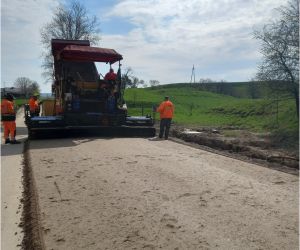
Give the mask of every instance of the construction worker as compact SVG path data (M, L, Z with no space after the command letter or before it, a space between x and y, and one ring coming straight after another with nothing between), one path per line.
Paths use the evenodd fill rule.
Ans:
M166 96L164 100L157 109L157 113L158 111L160 114L160 129L159 138L162 139L163 135L166 141L168 139L169 131L174 112L174 106L172 102L170 101L168 96Z
M34 93L31 97L29 101L30 116L32 117L37 116L39 116L40 110L40 106L41 102L38 102L38 95L39 97L38 93Z
M105 80L112 85L115 85L117 79L117 75L111 67L110 70L105 76L104 79Z
M116 111L116 106L117 108L115 94L113 90L112 90L106 102L106 111L109 113L115 113Z
M4 136L5 144L11 143L12 144L18 144L21 142L16 141L15 137L16 135L16 121L15 123L16 117L16 113L14 108L14 104L13 102L14 98L12 94L7 93L2 100L1 105L1 119L3 124Z

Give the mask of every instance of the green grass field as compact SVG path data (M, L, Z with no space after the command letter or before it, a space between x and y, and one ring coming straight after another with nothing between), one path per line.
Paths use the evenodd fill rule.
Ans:
M168 95L175 106L175 113L174 122L181 125L221 127L232 126L253 131L269 131L279 127L287 130L298 131L298 120L296 114L294 101L290 99L279 102L277 116L277 103L270 99L259 99L239 98L200 90L187 85L179 84L181 85L163 86L159 86L154 88L134 89L126 89L125 94L125 98L128 107L129 115L141 115L143 109L143 114L152 114L152 106L157 105L163 100L164 96Z
M18 99L14 100L15 105L19 107L23 105L24 104L28 103L29 100L27 99L22 99L16 98Z

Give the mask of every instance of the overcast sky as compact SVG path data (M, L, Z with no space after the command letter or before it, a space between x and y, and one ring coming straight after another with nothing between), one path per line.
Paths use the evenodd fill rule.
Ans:
M259 42L252 37L253 28L258 28L273 18L276 13L274 9L287 2L284 0L134 0L81 0L91 15L96 15L100 21L101 39L98 46L114 49L123 55L123 68L130 66L138 78L148 81L152 79L160 81L161 84L179 82L189 82L193 64L195 65L196 82L201 78L210 78L214 80L241 81L250 80L255 74L257 65L261 58L259 51ZM51 92L51 83L44 83L41 66L42 62L42 47L40 43L40 28L51 20L52 14L58 3L68 1L50 0L1 0L1 86L12 86L16 78L23 76L39 82L42 92ZM108 68L97 64L100 71L105 72Z

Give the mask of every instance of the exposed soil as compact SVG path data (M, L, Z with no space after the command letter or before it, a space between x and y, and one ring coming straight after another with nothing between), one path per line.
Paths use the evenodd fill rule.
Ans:
M277 171L169 141L151 141L140 138L69 138L65 139L31 141L29 154L30 160L28 179L25 184L30 188L27 193L31 205L25 226L28 222L28 231L34 229L34 233L28 235L38 242L24 249L43 249L43 242L46 249L222 249L298 249L298 203L299 199L298 176Z
M198 128L189 129L177 126L174 126L171 131L172 136L181 140L207 147L204 149L214 149L219 151L220 153L243 160L249 161L266 166L275 168L279 170L281 167L283 171L289 170L285 167L299 169L299 156L297 147L291 149L281 148L277 145L274 145L270 139L270 135L257 134L233 128L229 129Z
M24 236L22 242L22 249L27 250L41 250L45 249L44 243L40 229L39 220L39 212L38 195L36 191L35 183L34 178L30 164L29 146L29 142L27 139L24 143L24 150L23 154L24 158L23 163L23 196L22 200L23 206L22 220L19 226L23 228L24 232Z

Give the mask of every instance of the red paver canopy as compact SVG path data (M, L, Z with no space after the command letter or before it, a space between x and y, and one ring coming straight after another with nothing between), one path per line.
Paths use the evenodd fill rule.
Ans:
M60 51L59 51L57 55L60 59L74 61L80 61L101 62L107 62L111 63L111 64L115 62L123 59L122 55L121 55L114 50L112 49L94 47L75 45L67 45Z
M57 55L58 51L59 52L65 47L69 45L89 46L90 46L90 44L89 40L75 40L57 39L52 39L51 42L52 52L53 56Z

